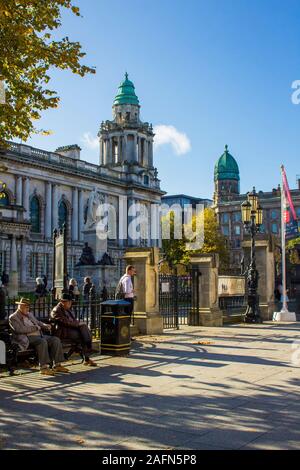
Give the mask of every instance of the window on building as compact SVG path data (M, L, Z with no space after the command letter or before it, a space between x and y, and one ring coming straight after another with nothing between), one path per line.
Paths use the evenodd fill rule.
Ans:
M62 229L64 224L68 225L67 224L68 220L68 212L66 204L64 201L61 201L59 205L58 214L58 224L60 229Z
M3 271L6 271L6 255L5 251L1 251L0 254L0 275L2 275Z
M273 219L277 219L279 214L279 211L277 210L271 210L271 218Z
M30 270L29 268L30 276L31 278L35 278L39 276L38 267L38 253L32 253L30 259Z
M273 234L278 234L278 225L276 223L272 223L271 230Z
M41 275L46 275L47 277L51 276L50 267L50 257L49 253L45 253L43 256L43 262Z
M34 233L39 233L41 232L40 219L40 204L39 200L37 196L33 196L31 199L30 204L30 211L31 231Z
M241 246L241 240L240 239L236 239L236 248L240 248Z
M234 227L234 231L235 235L239 235L237 236L241 235L241 229L240 225L235 225Z
M145 185L149 185L149 176L148 175L144 175L144 183Z
M113 139L112 147L113 155L113 163L117 163L118 161L118 152L119 148L118 145L118 141L117 141Z
M222 226L222 232L224 236L229 236L229 227L227 226Z
M224 223L228 223L229 221L229 214L225 213L223 214L222 215L222 222Z
M8 206L9 204L9 198L7 193L5 192L0 192L0 206Z
M235 222L240 222L241 220L241 212L236 212L235 214L234 212L233 218Z
M265 230L265 226L266 225L262 224L261 223L260 230L259 229L260 233L265 233L266 229Z

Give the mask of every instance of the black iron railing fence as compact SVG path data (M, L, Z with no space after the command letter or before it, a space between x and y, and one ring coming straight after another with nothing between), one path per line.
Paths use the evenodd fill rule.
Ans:
M219 308L224 311L228 313L232 312L232 313L243 308L246 308L247 304L247 302L245 296L231 296L225 297L219 297Z
M115 288L110 289L103 289L100 294L95 294L91 295L87 298L80 296L77 300L73 300L72 305L72 311L77 319L86 323L92 332L93 338L97 339L100 338L101 320L101 316L102 308L101 303L107 300L115 300ZM31 297L30 311L35 317L43 321L49 320L51 311L58 303L58 300L53 300L52 295L35 299ZM17 306L16 302L19 301L19 297L17 298L7 298L5 307L6 315L4 320L17 310ZM134 312L132 318L132 324L134 324Z
M198 285L199 281L199 274L197 270L193 270L191 273L184 275L159 274L159 304L160 312L163 318L163 324L164 328L179 328L180 325L198 325L199 294L199 289Z

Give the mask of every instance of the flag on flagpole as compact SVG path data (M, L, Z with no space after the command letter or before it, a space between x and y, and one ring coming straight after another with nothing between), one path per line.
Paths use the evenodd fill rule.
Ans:
M283 217L285 229L285 238L288 240L298 237L300 234L298 228L298 223L296 213L292 199L288 183L284 166L282 165L281 169L282 175L283 193L282 197L283 205L282 212L283 210Z

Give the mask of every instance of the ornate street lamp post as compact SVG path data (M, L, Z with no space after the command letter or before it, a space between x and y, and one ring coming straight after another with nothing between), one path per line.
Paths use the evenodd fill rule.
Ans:
M4 192L6 187L6 184L1 181L0 182L0 199L2 199L6 198L6 193Z
M248 305L246 310L245 319L244 318L245 323L262 323L259 306L259 297L257 292L259 275L256 267L255 238L256 234L259 230L262 223L262 210L254 187L252 192L248 194L248 200L241 205L243 223L246 231L251 234L251 260L246 272L247 277L248 295Z

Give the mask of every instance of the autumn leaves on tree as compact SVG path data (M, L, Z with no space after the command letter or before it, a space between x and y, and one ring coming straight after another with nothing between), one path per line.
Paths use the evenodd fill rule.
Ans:
M57 108L59 101L59 97L55 91L48 86L50 79L49 73L53 68L66 69L83 77L89 73L95 73L95 68L80 64L85 55L79 42L71 42L67 36L59 40L53 39L61 25L61 15L63 10L67 9L77 16L80 16L79 8L73 5L70 0L0 0L0 81L5 88L5 98L0 105L0 146L5 146L5 141L16 137L25 141L31 134L39 132L46 133L50 131L35 128L34 122L40 118L42 111L51 108Z

